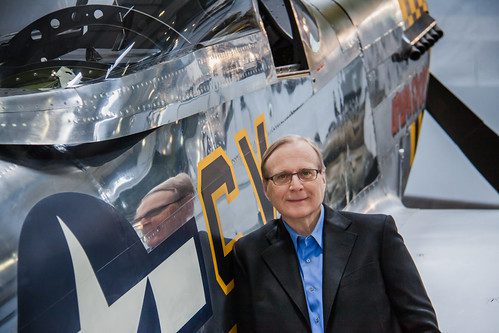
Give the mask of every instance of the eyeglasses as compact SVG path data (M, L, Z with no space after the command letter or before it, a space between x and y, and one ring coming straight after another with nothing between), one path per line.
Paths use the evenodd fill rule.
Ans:
M290 184L294 175L297 175L300 181L304 182L308 182L312 181L316 179L318 174L322 170L314 169L301 169L294 173L287 173L285 172L274 175L265 179L270 180L277 186L280 186Z

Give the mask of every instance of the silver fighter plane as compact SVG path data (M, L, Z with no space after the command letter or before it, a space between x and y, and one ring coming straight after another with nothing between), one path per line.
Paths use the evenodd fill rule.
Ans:
M277 213L263 195L259 162L268 144L284 134L295 133L313 138L324 151L328 182L326 201L333 207L372 211L386 202L399 203L415 152L422 112L425 106L430 78L428 50L442 35L423 0L316 0L58 1L1 1L0 46L0 199L3 214L0 219L0 332L235 332L237 328L232 310L231 250L238 238L271 220ZM478 157L477 165L487 165Z

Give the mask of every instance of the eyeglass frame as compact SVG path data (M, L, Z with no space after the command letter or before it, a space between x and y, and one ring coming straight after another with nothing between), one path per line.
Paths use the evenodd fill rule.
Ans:
M303 168L293 173L282 172L269 177L265 177L265 178L268 182L270 179L275 186L280 186L289 185L292 181L294 175L296 175L301 182L309 182L313 181L317 179L318 175L324 171L324 169ZM305 171L305 170L310 171L315 171L315 177L312 179L302 179L299 175L300 172ZM279 175L284 175L282 174L289 175L289 181L281 184L277 184L273 178Z

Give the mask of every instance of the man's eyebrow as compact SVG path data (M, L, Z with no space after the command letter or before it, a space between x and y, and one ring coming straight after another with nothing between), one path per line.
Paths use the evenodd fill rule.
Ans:
M297 168L296 171L286 170L278 171L273 174L275 175L285 173L291 173L298 172L302 170L309 170L316 169L321 170L321 168L320 167L310 166L309 167L305 167Z
M170 202L166 204L155 207L150 209L146 212L138 217L134 218L133 222L135 223L148 215L153 211L157 210L161 208L162 209L166 208L167 206L180 200L180 198L177 199L177 200ZM148 193L143 197L139 205L139 206L143 203L146 198L153 194L161 192L173 192L177 190L174 188L165 188L163 189L158 189Z
M146 194L144 197L145 198L155 193L162 192L170 192L177 191L177 188L173 187L168 187L170 188L160 188L152 191Z
M134 219L134 223L136 223L142 219L148 217L157 215L160 212L165 209L169 206L178 202L184 198L182 197L180 197L175 200L157 207L152 208L140 216Z

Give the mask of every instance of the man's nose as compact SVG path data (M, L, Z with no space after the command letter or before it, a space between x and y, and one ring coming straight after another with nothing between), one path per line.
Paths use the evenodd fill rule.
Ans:
M303 187L303 185L297 174L293 174L291 177L291 181L289 187L290 185L290 189L299 189Z
M151 223L150 218L144 217L141 218L135 223L141 227L147 225Z

